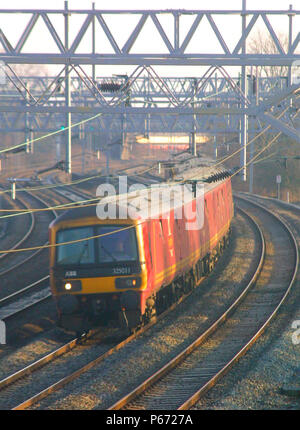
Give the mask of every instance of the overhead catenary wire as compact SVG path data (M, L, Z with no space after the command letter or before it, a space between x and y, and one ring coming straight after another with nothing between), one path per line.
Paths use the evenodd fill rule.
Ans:
M47 185L30 187L22 188L18 188L18 191L27 191L31 192L36 191L40 191L46 189L54 189L60 187L64 187L74 185L98 178L100 178L104 176L99 174L100 175L96 175L85 178L78 179L70 182L64 183L56 183ZM157 163L156 163L148 167L144 170L133 175L131 176L137 176L148 172L154 169L155 169ZM8 188L8 189L0 191L0 195L2 194L11 192L11 188ZM109 175L110 178L115 178L120 176L120 174L117 174L113 175Z
M100 175L96 175L87 178L83 178L66 183L58 183L40 186L34 187L32 187L18 188L18 191L26 191L30 192L34 191L38 191L46 189L50 189L74 185L85 182L94 179L102 177ZM8 189L0 191L0 195L2 194L11 192L11 188Z
M0 251L0 253L4 253L21 252L38 249L54 247L70 244L93 239L103 235L97 235L82 239L79 239L75 241L71 241L59 244L52 244L30 248L26 248L14 250ZM275 135L275 137L250 160L243 166L230 175L230 179L231 178L238 174L242 169L250 164L259 157L260 153L261 154L273 144L282 133L281 131ZM47 210L65 208L65 207L72 208L76 208L83 207L89 205L79 206L78 204L81 203L94 201L99 199L95 198L94 199L85 200L78 202L75 207L73 202L67 204L55 206L51 208L33 209L33 211L43 211ZM261 135L271 127L268 126L247 143L246 147L247 146L257 139ZM234 153L214 165L215 167L219 165L235 155L243 149L242 147ZM129 228L133 228L135 226L131 226L125 227L117 231L104 234L104 235L108 235L113 234L119 231L125 230ZM18 214L4 215L0 219L11 216L21 215L32 211L30 210ZM153 165L152 167L145 169L146 170L137 174L141 174L151 170L155 167ZM279 118L284 115L284 113L288 110L288 106L278 117ZM295 118L298 114L298 110L294 116ZM94 203L88 206L96 205L98 203ZM66 184L59 184L60 186L64 186ZM184 181L180 183L184 183Z
M231 158L236 155L244 149L244 147L248 147L251 143L253 143L269 129L271 128L271 125L267 125L269 126L263 127L265 128L258 133L258 134L248 141L246 145L242 146L237 150L231 154L220 160L217 160L217 162L215 165L215 167L223 163ZM290 107L286 107L276 118L276 119L280 119L287 111L289 108ZM295 115L296 116L298 113Z
M246 166L253 163L259 156L260 155L272 145L282 133L283 132L279 132L267 145L263 148L250 160L246 163ZM243 165L242 167L235 171L231 176L232 177L239 173L244 167Z
M267 155L264 157L260 159L259 159L253 163L254 165L264 161L267 160L271 159L272 158L279 153L277 152L272 152L271 154Z
M42 136L29 140L29 141L0 150L0 154L5 153L29 144L37 142L43 140L47 138L66 131L67 130L71 129L80 125L86 123L95 119L104 114L100 112L100 113L97 114L91 117L85 119L76 123L74 123L69 126L64 126L64 128L59 129Z
M79 201L75 206L73 202L61 205L50 207L48 208L34 209L13 214L1 216L0 219L9 217L14 216L26 214L32 211L36 212L40 211L44 211L56 209L63 209L67 208L70 209L72 208L77 209L81 207L91 206L95 206L99 203L95 203L95 200L99 202L99 198L94 198L86 200ZM261 154L272 145L275 141L283 132L279 132L265 147L261 150L250 160L246 163L246 167L253 162ZM3 251L0 251L0 253L8 252L12 252L16 251L17 252L33 250L32 248L23 248L23 249ZM230 179L231 178L238 174L244 167L243 166L237 170L230 175ZM47 247L58 246L62 244L54 244L52 245L47 245ZM89 203L93 202L92 204L82 205L78 205L81 203ZM83 239L84 240L94 239L94 237ZM75 242L71 241L64 244L73 243L77 243ZM178 184L184 184L185 182L184 180ZM43 247L35 247L34 249L39 249ZM127 227L123 228L127 230ZM108 233L113 234L114 232ZM187 178L190 180L192 178ZM78 240L81 241L83 240Z
M93 120L99 117L104 114L100 113L73 124L64 127L55 131L23 143L0 150L0 154L13 150L44 139L73 128L85 123ZM240 147L238 150L222 159L218 161L215 165L216 167L236 155L266 132L271 126L267 126L259 133L245 145ZM82 182L89 180L91 178L86 178L82 179L77 182L73 182L68 184L50 185L38 188L32 188L32 191L50 188L54 188L58 186L65 186ZM277 119L280 119L286 112L289 108L289 106L278 115ZM153 169L155 167L151 167L140 173L137 174L142 174ZM7 190L1 191L0 194L7 193L12 190L8 189ZM294 116L295 118L298 113ZM30 191L29 189L26 190ZM19 190L22 191L22 189Z
M55 206L51 206L44 208L30 208L26 210L22 209L0 209L0 212L9 212L11 213L7 215L0 216L0 219L6 218L10 218L16 216L24 215L30 213L43 212L47 211L58 210L73 209L82 207L95 206L97 205L97 203L89 204L84 204L87 203L99 201L99 197L95 197L97 198L86 199L88 200L82 200L75 203L73 202L63 204Z
M91 236L84 238L65 242L61 243L49 244L41 246L11 250L4 251L0 251L0 254L5 253L21 252L30 251L47 248L57 247L65 245L69 245L86 241L111 235L131 228L135 228L135 225L131 225L129 226L123 227L115 231L102 234L98 235ZM276 135L268 145L257 153L246 165L251 163L274 142L281 133L281 132ZM229 177L232 178L241 171L245 167L243 166L238 170L232 173ZM75 208L86 207L85 206L75 206ZM184 185L185 181L179 183ZM138 223L140 226L144 221ZM46 210L49 208L45 208L41 210ZM191 178L189 178L185 180L191 180ZM98 203L93 203L94 206ZM90 199L91 201L96 199ZM73 204L75 203L70 203Z
M79 208L81 204L85 204L84 206L92 206L97 204L87 205L85 203L95 202L100 199L96 197L94 198L78 201L75 204L74 202L62 204L45 208L28 208L27 210L21 209L0 209L0 213L3 212L11 212L7 215L0 216L0 219L5 218L36 212L56 210L61 210L66 208L71 209ZM29 192L41 190L69 186L84 182L90 180L102 177L99 175L91 176L91 177L73 181L74 182L54 184L38 187L18 188L18 191L27 191ZM148 172L152 170L156 167L156 164L132 176L137 176ZM7 192L11 192L11 189L7 189L9 190L0 191L0 195ZM111 178L117 177L121 176L116 174L117 175L111 175Z
M5 251L0 250L0 254L5 253L23 252L28 251L32 251L40 249L45 249L49 248L56 247L73 244L81 242L85 242L85 241L103 237L118 233L122 231L130 229L135 228L136 225L129 225L129 226L121 228L112 232L104 233L97 235L91 236L84 238L74 240L60 243L41 245L43 246L38 246L25 248L13 249ZM141 221L139 225L143 223L145 221Z

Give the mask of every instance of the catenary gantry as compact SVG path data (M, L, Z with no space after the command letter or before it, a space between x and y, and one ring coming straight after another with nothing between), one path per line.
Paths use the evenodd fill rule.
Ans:
M1 86L0 123L1 130L22 130L21 121L28 141L33 131L45 131L63 122L67 151L66 169L71 173L71 156L72 114L76 120L99 114L97 120L101 128L107 131L112 123L124 134L124 130L164 130L185 131L191 135L191 142L195 141L195 133L205 131L212 134L238 131L243 148L241 162L244 168L242 177L246 178L246 152L248 131L255 132L270 128L278 130L299 141L299 134L292 121L298 111L296 100L299 90L298 80L293 82L293 67L299 64L300 32L296 34L294 30L294 20L300 13L291 6L288 10L250 10L246 8L246 1L242 0L242 9L232 10L96 10L93 3L92 9L70 10L66 1L62 10L24 10L10 9L0 10L0 19L7 14L22 14L27 23L12 45L5 30L0 29L0 42L2 49L0 60L4 62L7 86ZM13 64L35 64L60 64L61 70L51 80L43 90L36 91L39 81L16 76ZM112 93L104 89L105 78L96 78L95 65L137 65L131 76L116 77L120 85L119 90ZM258 20L263 21L266 31L274 43L275 52L267 56L261 53L255 54L247 52L247 40ZM192 79L181 79L161 78L152 67L157 65L174 66L207 66L208 70L203 76ZM27 45L39 21L43 22L57 51L50 53L37 48L33 52L28 52ZM218 44L217 52L205 53L199 43L196 50L190 50L192 40L206 20ZM257 66L275 66L288 66L288 75L286 79L278 79L272 91L265 91L266 86L271 87L270 80L260 81L255 72ZM225 21L234 16L240 19L240 33L236 45L230 47L222 26L218 22L220 17ZM129 31L125 42L120 44L116 33L118 29L112 26L109 19L112 15L121 17L124 27L128 18L135 15L135 23ZM270 16L279 16L288 20L288 47L282 46L279 33L272 25ZM143 38L145 25L150 22L164 49L158 52ZM70 33L73 15L81 15L83 19L80 28L73 32L74 36L70 41ZM226 73L225 66L237 66L241 68L239 79L233 79ZM109 48L107 52L95 45L99 31L105 37ZM81 42L91 29L91 52L83 52ZM181 31L182 21L187 16L193 17L183 36ZM136 43L145 46L145 52L135 52ZM87 75L84 65L92 65L92 76ZM54 17L58 17L64 23L60 28ZM14 98L12 86L19 95L19 99ZM252 68L253 74L247 75L247 66ZM171 22L172 29L168 28L165 17Z

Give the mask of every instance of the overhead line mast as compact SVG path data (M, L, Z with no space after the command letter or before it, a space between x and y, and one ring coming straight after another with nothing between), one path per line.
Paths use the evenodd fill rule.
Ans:
M106 124L118 115L122 118L120 126L123 136L139 123L144 124L146 135L151 131L150 126L159 128L158 115L161 119L160 128L164 130L175 129L177 124L191 136L191 149L196 156L196 133L203 132L208 117L213 121L212 136L223 131L218 118L228 115L232 122L231 133L237 128L232 116L240 119L239 131L241 150L242 179L246 181L247 147L250 119L266 124L300 142L299 133L289 124L288 111L285 118L276 118L278 104L266 106L260 101L258 76L255 84L257 88L255 99L248 101L246 67L273 66L288 66L289 73L287 84L295 93L286 96L292 109L292 97L296 95L296 89L292 85L292 65L300 61L300 55L297 50L300 44L300 33L293 35L293 22L300 14L300 10L294 10L292 5L286 10L248 10L246 0L242 0L242 8L233 10L187 10L183 9L155 10L96 10L94 2L91 9L70 10L66 0L63 9L48 10L44 9L0 9L0 16L17 13L30 18L15 45L10 42L5 30L1 29L0 40L3 49L0 58L10 69L15 64L48 64L63 65L62 76L55 77L55 89L51 89L51 96L45 91L39 99L30 98L31 91L28 79L28 94L24 104L5 102L12 95L6 93L0 105L0 131L2 121L8 131L21 130L16 120L9 121L5 112L11 112L12 106L19 117L25 115L22 129L25 133L29 148L34 141L32 132L44 131L43 127L49 127L49 117L57 124L59 116L64 116L66 156L66 172L71 174L72 115L86 116L101 112L103 116L97 120L106 137L110 135L110 127ZM241 67L240 95L234 87L233 96L228 92L224 107L224 98L217 85L210 101L214 106L205 104L206 94L200 97L194 92L191 100L177 95L153 70L152 65L175 66L217 66L219 72L227 66ZM103 94L96 81L96 65L137 65L137 76L129 77L126 91L110 98ZM262 21L277 50L269 55L248 53L246 47L247 38L258 21ZM55 53L43 52L43 48L36 52L27 52L25 45L35 31L39 21L43 22L56 49ZM192 49L192 40L205 20L220 47L220 52L204 52L199 43ZM241 30L237 43L232 48L226 39L222 26L216 21L216 16L228 19L241 16ZM149 47L148 41L143 41L143 32L146 24L151 23L153 30L161 41L165 52L156 52L155 45L150 44L149 52L136 53L135 46L142 42L141 46ZM131 27L126 21L128 16L137 15L137 20L121 47L117 35L119 29L114 27L109 19L111 15L122 17L123 26ZM281 46L278 30L272 26L268 16L288 18L288 50ZM147 73L148 85L144 101L133 96L134 89L143 72ZM74 70L87 93L77 102L72 96L73 87L71 74ZM84 16L83 23L75 32L74 39L70 43L70 15ZM91 52L80 51L84 37L91 28ZM100 30L111 49L109 53L104 51L101 44L95 45ZM181 34L181 22L187 16L193 16L185 35ZM31 121L34 115L48 116L40 130L36 130L39 121ZM60 27L54 17L64 17L64 39L60 37ZM167 16L173 19L172 37L162 16ZM92 80L83 74L82 65L91 65ZM63 102L57 98L58 82L62 77L65 87L61 83ZM163 106L152 88L158 88L165 98ZM234 84L234 79L224 76L226 85ZM128 92L130 87L130 104L123 98ZM253 181L253 172L250 167L250 182ZM87 136L93 132L87 128L85 132ZM255 151L251 145L249 158ZM217 155L217 144L214 136L215 151ZM224 133L231 132L226 125ZM207 75L198 81L206 81Z

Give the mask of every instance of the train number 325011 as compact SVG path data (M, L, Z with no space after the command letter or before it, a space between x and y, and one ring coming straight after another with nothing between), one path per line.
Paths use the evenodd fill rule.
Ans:
M116 267L118 268L113 268L113 274L118 275L126 275L131 273L129 272L131 272L129 267Z

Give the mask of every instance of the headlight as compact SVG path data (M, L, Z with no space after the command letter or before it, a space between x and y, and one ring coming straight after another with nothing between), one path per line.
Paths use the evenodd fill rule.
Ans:
M116 288L120 289L121 288L139 288L141 284L141 278L135 277L132 277L128 278L116 278L115 283Z
M73 280L71 281L62 281L61 285L59 290L65 292L77 292L82 290L81 280Z

